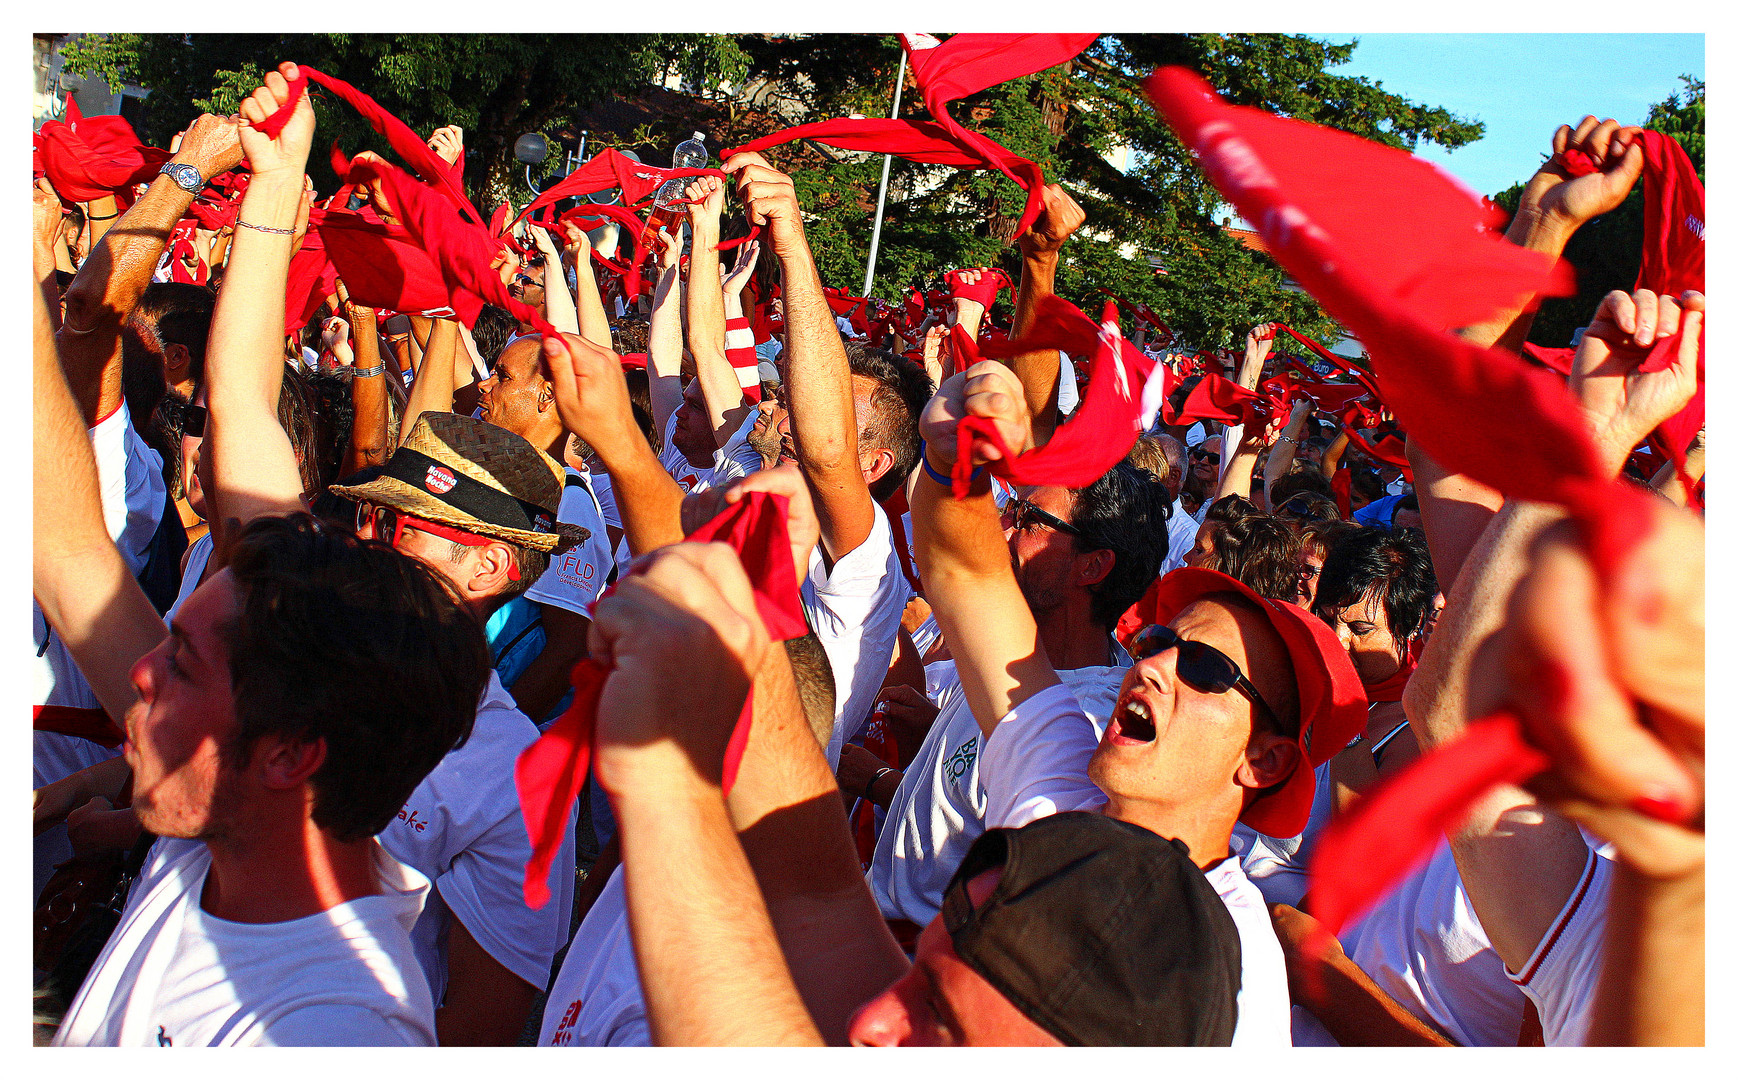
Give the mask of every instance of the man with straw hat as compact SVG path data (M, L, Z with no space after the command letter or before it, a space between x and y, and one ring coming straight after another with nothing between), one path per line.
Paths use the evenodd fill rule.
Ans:
M436 887L411 936L437 1004L436 1026L442 1045L515 1043L536 993L547 983L552 959L568 938L574 859L571 823L549 884L555 901L534 912L522 902L522 868L531 853L513 782L513 763L539 733L491 671L471 736L428 775L380 837L390 853L430 877ZM405 441L386 463L330 490L358 503L358 530L420 560L445 578L480 620L529 587L549 565L550 556L587 537L587 530L556 521L563 493L563 467L517 434L468 416L430 412L419 418Z

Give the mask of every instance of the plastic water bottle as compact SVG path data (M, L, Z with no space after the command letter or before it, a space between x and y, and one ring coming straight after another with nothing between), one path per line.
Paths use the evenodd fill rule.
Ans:
M655 194L646 233L654 241L661 226L675 236L686 209L680 204L691 178L673 178L665 182ZM703 168L710 158L701 132L693 132L690 138L678 144L672 154L672 169Z

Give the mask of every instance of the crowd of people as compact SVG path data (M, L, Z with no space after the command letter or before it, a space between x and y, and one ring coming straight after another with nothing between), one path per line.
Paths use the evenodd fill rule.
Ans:
M1289 327L1251 326L1238 358L1183 348L1148 311L1125 340L1108 311L1095 354L1060 348L1056 268L1087 215L1057 183L1016 243L1019 272L961 267L900 305L875 304L822 282L793 180L754 151L679 177L681 217L616 239L576 212L497 222L477 254L430 223L464 132L442 127L406 170L360 153L326 197L305 176L316 125L302 70L286 62L229 116L202 115L121 187L79 199L46 167L33 186L36 1010L38 1038L60 1045L1700 1045L1703 1040L1703 549L1699 438L1683 470L1643 445L1697 393L1702 293L1612 292L1580 336L1564 375L1612 479L1650 493L1620 576L1563 508L1513 496L1431 458L1365 367L1287 348ZM1515 716L1541 767L1482 787L1468 812L1438 824L1423 862L1342 927L1314 917L1316 845L1375 792L1406 780L1499 707ZM1589 117L1559 130L1503 241L1558 257L1577 228L1623 202L1643 170L1637 130ZM1520 348L1533 310L1527 302L1455 332L1472 345ZM1124 353L1154 368L1137 429L1095 422L1102 402L1142 402ZM1116 455L1090 471L1055 464L1069 439ZM1014 291L1009 326L990 317L1001 288Z

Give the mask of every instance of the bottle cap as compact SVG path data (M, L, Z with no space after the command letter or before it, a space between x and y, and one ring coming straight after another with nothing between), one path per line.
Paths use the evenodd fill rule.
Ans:
M692 137L694 140L703 142L705 137L701 132L693 132Z

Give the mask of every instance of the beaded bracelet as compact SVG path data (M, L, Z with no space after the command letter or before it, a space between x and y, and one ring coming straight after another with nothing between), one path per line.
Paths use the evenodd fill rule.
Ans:
M292 236L295 232L294 228L287 229L277 228L254 224L242 220L237 217L235 224L239 226L266 233L277 235Z

